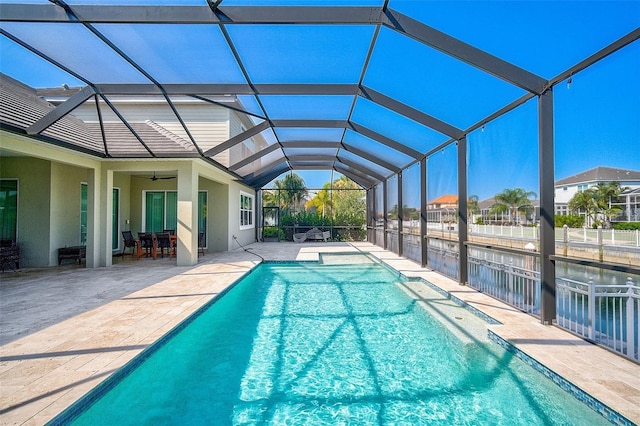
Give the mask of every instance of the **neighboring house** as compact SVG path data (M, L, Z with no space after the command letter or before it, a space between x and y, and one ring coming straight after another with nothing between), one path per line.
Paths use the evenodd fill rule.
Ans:
M446 194L427 202L426 217L427 222L435 222L439 223L450 222L457 222L457 216L456 212L458 204L458 196L454 194Z
M93 97L36 136L29 136L26 129L79 90L71 88L43 89L36 90L0 73L0 239L17 240L21 250L20 267L40 267L57 265L57 249L68 246L87 245L87 267L108 266L112 261L112 254L122 251L123 240L121 232L126 230L154 232L164 229L176 229L178 236L178 265L192 265L197 263L198 234L204 231L208 251L226 251L237 247L235 236L242 245L256 240L255 190L238 182L238 178L198 155L198 149L206 152L256 124L233 108L243 108L235 97L214 98L215 104L184 97L172 100L199 145L195 146L170 109L159 98L111 97L110 102L127 121L128 127L101 98ZM220 152L214 158L223 166L231 166L268 144L257 134L251 143L241 143ZM99 113L105 125L100 126Z
M616 182L620 183L621 188L629 188L620 195L622 202L616 203L623 211L621 215L617 218L617 221L640 221L640 171L627 170L608 167L597 167L581 173L560 180L555 183L555 214L561 215L565 215L569 214L568 203L576 193L584 191L589 188L594 187L599 183Z

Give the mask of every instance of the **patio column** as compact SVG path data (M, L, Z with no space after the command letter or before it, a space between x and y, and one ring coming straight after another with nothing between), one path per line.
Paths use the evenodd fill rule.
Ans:
M462 286L468 284L468 250L466 245L468 234L468 212L467 167L467 144L466 135L457 142L458 184L458 235L459 257L459 282Z
M383 201L382 199L383 205L383 244L382 246L386 251L387 247L387 227L388 229L387 216L388 211L387 208L387 181L386 178L383 182Z
M189 266L197 264L198 258L198 218L197 214L198 196L198 173L194 168L192 163L181 164L178 168L177 197L178 197L177 216L177 266Z
M552 324L556 318L556 285L555 266L551 258L555 253L554 201L554 173L553 98L552 88L549 88L546 92L539 96L538 101L539 135L539 165L540 187L540 245L541 309L540 317L543 324Z
M113 186L113 173L111 172L111 180L109 183L107 176L103 176L100 169L87 169L87 224L86 247L86 268L94 268L111 265L111 257L106 255L107 254L105 245L107 240L105 235L105 231L110 234L110 230L106 231L107 216L105 212L108 212L111 207L111 200L105 196L107 185Z
M113 213L113 186L114 174L113 170L106 170L102 175L102 182L100 194L101 215L100 222L100 235L101 239L100 244L100 266L111 266L112 264L113 253L112 244L113 222L112 211Z
M402 188L403 184L402 175L402 170L398 174L397 194L398 204L397 212L398 234L398 255L403 257L403 234L402 236L403 228L403 205Z
M420 160L420 212L420 231L421 253L421 266L426 268L428 257L428 242L426 238L427 232L427 160L427 156Z

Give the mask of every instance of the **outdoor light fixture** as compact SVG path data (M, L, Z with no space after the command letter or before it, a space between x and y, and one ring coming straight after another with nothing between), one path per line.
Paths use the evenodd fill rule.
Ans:
M572 83L572 77L571 75L567 81L567 89L570 89L570 87Z

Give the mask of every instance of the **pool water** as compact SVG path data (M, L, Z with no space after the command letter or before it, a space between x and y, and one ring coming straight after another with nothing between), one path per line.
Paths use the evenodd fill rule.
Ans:
M331 265L303 263L299 264L263 264L164 343L125 376L109 383L102 395L89 394L75 406L83 409L72 423L92 425L109 424L304 425L373 424L415 425L420 424L563 425L608 424L604 419L498 345L487 340L486 324L421 283L404 283L397 274L379 264Z

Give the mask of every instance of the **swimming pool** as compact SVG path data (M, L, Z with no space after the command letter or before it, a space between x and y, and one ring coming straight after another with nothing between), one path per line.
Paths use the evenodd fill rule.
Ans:
M486 323L420 282L404 282L398 274L377 263L325 265L315 263L261 264L223 296L198 313L51 422L82 424L294 424L306 425L364 424L609 424L602 417L487 338Z

